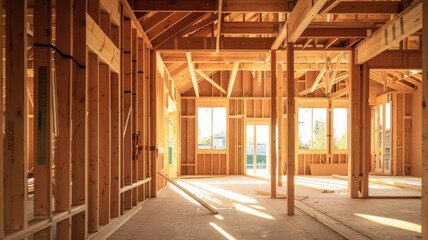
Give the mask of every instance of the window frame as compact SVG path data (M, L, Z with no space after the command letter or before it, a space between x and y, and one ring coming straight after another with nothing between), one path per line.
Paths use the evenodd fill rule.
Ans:
M328 111L329 111L328 107L320 106L315 107L305 106L298 106L297 131L298 144L297 149L301 152L310 151L327 152L328 150L328 146L329 142L327 137L328 133L327 128L328 130ZM326 123L325 129L326 127L325 134L325 149L315 149L313 148L314 144L314 109L325 109L325 125ZM310 126L311 126L310 147L309 149L303 149L299 148L300 140L300 129L299 125L300 111L301 108L305 108L310 109L311 113Z
M196 154L201 153L208 153L227 154L229 150L229 104L228 99L216 99L216 101L212 101L209 97L205 99L196 99L195 110L195 150ZM199 149L198 128L199 123L198 122L198 108L226 108L226 145L224 149L217 149L213 148L213 125L211 125L211 147L207 149ZM211 117L213 120L213 113Z

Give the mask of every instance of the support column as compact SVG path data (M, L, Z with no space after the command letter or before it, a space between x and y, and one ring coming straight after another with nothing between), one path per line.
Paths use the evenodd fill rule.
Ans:
M27 14L27 0L17 0L15 1L6 1L6 46L5 50L6 54L6 101L5 134L4 138L6 142L4 150L4 192L5 230L19 230L27 228L27 126L28 119L27 112L27 50L27 26L26 22Z
M150 74L150 118L150 138L149 142L150 156L151 182L150 189L151 193L151 197L157 197L157 182L158 178L157 173L157 146L156 133L157 129L156 122L156 116L157 112L156 103L156 77L157 73L156 60L156 54L155 50L150 52L151 57Z
M287 146L287 211L288 215L294 215L294 185L295 163L295 146L296 142L295 135L295 123L296 119L295 112L295 93L294 68L294 43L287 43L287 102L287 129L288 133Z
M111 217L114 218L119 216L120 212L120 191L121 167L120 163L121 155L121 110L120 112L121 100L120 96L121 88L120 83L119 74L112 72L111 75L111 205Z
M349 122L350 126L348 127L350 134L348 148L348 185L349 197L356 198L360 196L360 192L362 197L368 197L368 179L370 159L370 143L371 139L370 132L370 110L368 101L369 99L369 69L367 64L359 65L355 65L355 59L354 50L350 55L350 74L351 78L349 96Z
M52 4L51 0L40 0L35 2L34 9L34 104L34 124L38 123L34 127L34 199L34 217L38 219L48 219L52 217L52 126L51 101L53 100L52 87L52 50L48 47L37 46L37 44L48 45L52 44ZM34 239L52 239L52 232L50 227L40 231L34 235Z
M99 64L98 55L93 54L89 54L88 70L89 78L88 101L89 105L88 120L89 134L88 143L90 151L88 161L89 161L88 178L88 203L87 207L88 211L88 232L95 232L99 230L99 173L100 169L99 156L99 110L98 106L99 102Z
M71 158L72 154L71 149L71 106L72 88L71 84L72 72L72 60L68 58L63 58L59 53L55 53L55 61L58 107L58 117L59 131L57 137L55 164L55 210L62 211L66 211L71 209ZM72 56L72 0L64 0L56 2L56 12L60 17L56 19L56 47L61 50L64 54ZM59 239L71 239L71 219L67 218L57 224L57 233L56 237Z
M278 82L277 86L278 92L277 91L278 97L278 186L282 186L283 182L282 179L283 175L284 163L283 159L284 159L283 155L284 151L284 134L283 111L284 107L283 100L284 93L283 95L283 72L282 65L278 65L278 70L277 68L278 76Z
M3 169L4 165L3 144L3 134L0 134L0 238L4 238L4 174ZM0 89L3 89L3 51L0 51ZM3 113L4 109L3 108L3 92L4 91L0 92L0 113ZM0 16L3 16L3 5L4 1L0 0ZM0 126L3 126L3 114L0 114ZM0 35L2 39L3 37L3 27L1 27L0 30ZM3 18L0 18L0 26L3 26ZM1 41L0 44L0 49L3 49L3 41Z
M428 101L428 16L423 18L422 41L422 73L423 77L422 86L422 202L421 200L422 208L421 212L422 220L422 239L428 239L428 105L427 107ZM423 15L425 16L428 12L428 0L423 0Z
M86 33L86 14L87 0L74 0L73 5L73 57L80 65L73 64L72 99L72 184L72 206L85 204L87 206L87 193L88 166L87 168L88 150L87 142L88 136L87 114L88 109L87 92L88 86L86 66L87 60ZM72 221L72 239L87 239L87 207L84 212L74 215Z
M276 75L277 73L276 50L271 50L271 115L270 136L271 140L270 143L270 162L271 184L271 198L276 198L276 172L277 168L276 163L277 159L276 146L277 139L276 138L277 111L277 103L276 105L277 91L276 87L277 85L277 79Z
M111 168L111 130L111 114L110 110L111 102L110 77L111 79L110 69L107 64L100 63L99 66L99 128L99 192L99 224L102 225L108 224L110 220L110 202Z

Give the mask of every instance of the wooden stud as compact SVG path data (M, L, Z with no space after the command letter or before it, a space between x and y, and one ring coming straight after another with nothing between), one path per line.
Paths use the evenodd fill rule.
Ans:
M288 43L287 46L287 129L288 133L287 144L287 205L287 215L294 215L294 187L295 161L295 157L297 135L295 134L296 128L297 122L296 124L295 101L295 96L296 88L294 78L294 43Z
M123 126L122 124L123 132L123 182L124 186L132 184L132 115L132 47L131 24L130 19L125 19L122 30L124 35L123 42L123 80L122 78L123 86ZM132 205L132 191L128 191L124 193L124 206L123 204L125 210L131 209Z
M157 106L156 97L157 81L156 77L157 73L156 65L157 61L156 60L157 56L155 51L151 51L150 56L151 54L150 60L151 64L150 73L150 127L150 139L149 143L150 143L149 147L150 151L150 177L152 177L150 188L150 197L157 197L157 184L158 180L157 175L157 148L156 150L157 141L156 126L157 128L156 113Z
M74 0L73 5L73 57L83 68L73 63L72 102L72 178L72 206L87 204L87 189L88 169L87 165L88 157L88 147L87 143L88 135L88 123L87 114L88 109L87 92L88 87L87 72L85 68L87 61L86 32L86 22L87 0ZM72 239L87 239L87 214L88 208L84 212L74 215L72 221Z
M428 18L424 16L423 21L424 28L422 30L422 51L423 55L422 62L422 73L423 77L422 86L422 172L422 199L421 203L422 207L421 213L422 219L422 239L428 239L428 105L427 107L428 101L428 26ZM425 16L428 11L428 2L423 0L423 12Z
M221 36L222 22L223 15L222 12L223 4L223 0L218 0L218 12L217 29L216 46L216 52L219 52L220 48L220 40Z
M52 70L52 53L51 48L34 46L34 76L34 123L38 123L34 130L34 158L36 161L34 165L34 214L35 218L48 219L52 216L52 125L52 116L51 111L53 96L52 91L53 87ZM49 0L39 0L34 7L34 43L49 45L52 43L52 2ZM50 227L40 231L34 235L34 239L51 239L53 234Z
M283 122L284 116L283 109L284 111L283 96L284 96L283 91L283 74L282 65L278 65L277 72L278 72L277 81L278 109L278 186L282 186L283 167L284 165L283 157L284 143L284 133Z
M99 164L99 158L100 154L99 147L99 79L99 64L98 55L89 54L89 61L88 74L89 78L88 98L89 104L88 125L89 131L88 140L89 154L88 159L89 163L88 176L88 232L95 232L99 230Z
M277 120L277 80L277 64L276 60L277 58L276 54L276 50L271 50L271 73L270 71L271 77L271 99L270 128L270 139L271 137L270 144L270 167L271 181L270 179L271 185L271 198L276 198L276 192L277 188L276 184L277 160L276 144L277 140L276 130Z
M71 162L71 135L72 127L71 123L72 77L72 60L62 57L59 53L55 53L55 62L58 105L58 114L59 132L56 140L55 163L55 210L60 211L66 211L71 209L71 177L72 173ZM62 17L56 19L56 26L55 30L56 42L56 47L61 50L64 54L72 55L72 47L72 0L64 0L56 3L56 13ZM57 224L56 237L59 239L71 239L71 218L67 218Z
M110 69L108 65L100 63L99 66L99 103L98 107L99 121L99 131L98 135L99 141L99 225L109 224L110 214L110 205L111 163L111 122L110 124L111 115L110 111L111 105L111 94Z
M25 229L27 226L27 128L27 93L26 89L27 83L27 78L26 74L27 68L27 27L26 23L27 13L27 0L18 0L16 1L6 1L6 47L6 79L6 107L5 128L4 171L4 208L5 230L14 230Z
M4 160L4 153L3 149L4 145L3 146L4 139L3 135L1 135L0 140L0 238L4 237L4 220L5 215L4 202L4 171L3 173L5 161ZM3 51L0 51L0 79L2 79L0 82L0 89L3 89L4 86L3 81ZM0 112L2 113L4 112L3 103L3 90L0 94ZM0 18L0 36L3 37L3 18ZM0 16L3 16L3 0L0 0ZM0 126L3 126L4 120L4 114L0 114ZM0 44L0 49L3 49L3 41L1 41Z
M132 137L132 183L138 182L138 164L139 162L137 158L137 154L136 150L138 138L137 131L138 131L137 126L137 120L136 116L137 110L137 90L138 92L137 85L138 70L137 66L138 52L138 44L137 31L134 27L131 32L132 50L132 80L131 78L132 90L131 100L132 102L132 133L131 131ZM138 189L133 187L132 192L132 205L135 206L138 204Z
M349 197L354 198L359 197L359 193L360 191L363 197L368 197L368 177L369 169L370 150L370 112L368 103L369 77L368 64L363 64L365 66L355 65L354 56L352 53L350 57L351 84L349 94L349 112L350 120L348 130L349 128L350 140L348 146L348 181Z
M145 151L144 138L147 133L144 127L146 122L145 115L145 106L146 102L144 98L145 98L145 81L144 77L146 73L144 66L146 61L144 59L146 51L144 41L145 40L139 37L137 41L138 47L138 53L137 76L136 93L137 97L136 112L136 134L138 137L136 150L138 158L138 180L143 180L146 178L145 173ZM145 185L143 185L138 188L138 201L145 201Z
M119 79L119 74L115 73L111 73L111 191L111 200L110 204L111 208L111 217L118 217L120 212L119 210L120 206L120 190L121 168L120 164L121 154L121 116L120 112L121 100L120 96L121 88L121 83Z

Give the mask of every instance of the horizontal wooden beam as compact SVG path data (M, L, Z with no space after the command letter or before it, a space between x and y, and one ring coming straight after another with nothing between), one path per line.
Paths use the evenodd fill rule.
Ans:
M70 210L66 211L61 211L55 212L53 213L51 218L42 220L38 219L34 219L28 222L28 227L25 229L18 231L11 232L6 234L4 239L2 240L17 239L22 239L30 236L39 231L44 229L48 227L54 226L55 224L82 212L86 210L85 205L81 205L77 206L73 206Z
M342 1L329 10L327 13L334 14L396 14L400 13L403 9L403 2L397 1L383 1L379 2L371 1ZM337 0L329 0L325 5L319 12L322 12Z
M226 35L231 35L235 34L237 35L258 34L278 34L281 23L277 22L278 23L273 23L267 22L269 23L259 22L225 22L223 23L222 24L222 29L221 34Z
M198 63L194 65L196 70L233 70L235 64L231 63ZM325 63L320 63L316 64L312 63L294 63L294 69L298 71L318 71L325 68ZM266 71L270 70L270 63L241 63L238 70L262 70ZM338 66L338 71L348 71L349 67L347 63L340 63ZM284 72L286 70L286 66L284 64L283 68Z
M358 45L355 50L356 52L356 63L361 64L367 61L413 34L418 31L422 29L422 1L419 1L408 8L383 27L378 30L367 39Z
M178 38L173 38L167 41L158 47L157 50L173 50L190 51L194 50L210 52L211 51L216 51L216 37L176 37ZM268 51L273 42L274 38L253 38L232 37L228 38L220 38L220 52L229 51L243 52L248 51Z
M178 0L174 1L166 0L141 0L139 1L134 1L133 8L134 12L148 12L152 11L159 12L177 12L181 11L186 12L218 12L218 0L205 0L202 2L199 0ZM398 1L396 2L391 2L355 1L342 1L328 11L328 13L337 14L396 14L402 11L403 3ZM280 13L287 12L291 12L291 7L295 4L295 0L264 0L261 5L260 1L225 0L223 1L222 13L227 13L240 12L238 13L250 12L254 13L267 12ZM330 4L321 9L323 10L328 7ZM333 2L334 0L329 1Z
M374 57L370 59L367 63L370 69L389 69L418 70L422 69L422 52L418 50L405 50L401 51L397 50L392 50L388 51L385 51Z
M172 11L176 12L180 11L189 12L218 12L218 0L206 0L202 1L198 0L178 0L174 1L166 0L141 0L139 1L135 1L133 5L133 10L137 12L143 12L154 11L158 12L167 11ZM239 0L223 0L222 13L239 12L283 12L288 11L288 5L293 1L289 0L265 0L262 5L257 1L248 1L244 2Z
M116 46L98 25L94 21L87 13L86 15L86 40L89 50L98 55L101 61L109 65L115 72L120 73L120 51Z

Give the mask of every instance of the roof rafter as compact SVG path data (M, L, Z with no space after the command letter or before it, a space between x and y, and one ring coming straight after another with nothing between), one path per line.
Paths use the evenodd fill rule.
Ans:
M186 55L188 63L190 73L193 85L195 92L196 97L199 97L199 89L198 82L196 76L194 65L192 62L192 60L191 53L187 52L186 51Z
M227 94L226 90L225 90L213 80L206 74L200 70L196 70L196 72L200 75L206 80L209 82L215 87L225 94Z
M237 72L239 68L239 62L235 62L233 66L233 68L231 72L228 86L227 95L228 99L231 95L234 83L236 78Z

